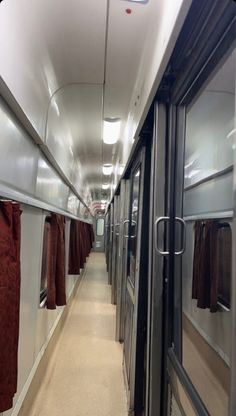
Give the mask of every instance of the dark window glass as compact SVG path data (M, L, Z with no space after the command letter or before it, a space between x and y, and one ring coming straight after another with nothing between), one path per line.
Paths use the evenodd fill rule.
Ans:
M131 211L130 215L129 234L129 239L128 262L128 274L133 284L134 284L135 280L136 254L137 237L138 221L139 202L140 186L140 176L141 170L139 166L134 173L132 185L131 200Z
M104 234L104 220L103 218L99 218L97 221L97 223L96 232L97 236L103 236Z
M218 294L218 301L226 307L230 308L230 301L231 279L231 270L232 236L231 229L229 223L223 223L219 224L218 235L218 245L219 255L218 257L219 261L218 265L219 269Z
M47 293L47 279L49 271L49 263L50 249L51 229L50 218L46 218L44 226L43 246L42 255L42 262L41 275L40 296L40 303L45 300Z

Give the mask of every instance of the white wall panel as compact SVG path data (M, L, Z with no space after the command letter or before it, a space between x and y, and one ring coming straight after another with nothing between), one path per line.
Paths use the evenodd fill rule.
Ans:
M67 208L68 211L75 215L79 215L80 209L80 202L78 198L77 198L75 194L73 194L70 190L69 194Z
M41 262L42 232L43 220L41 210L24 205L21 220L21 226L22 230L21 237L21 293L20 316L20 331L19 354L19 377L18 386L20 390L25 383L33 364L34 352L34 343L36 327L37 311L39 300L39 289Z
M0 24L0 73L2 77L40 136L44 137L47 109L49 99L57 88L70 82L95 83L103 83L106 23L106 0L95 2L91 0L44 0L40 1L34 0L12 0L1 3Z
M103 85L77 84L71 84L59 89L52 99L48 111L45 142L51 153L66 176L73 184L81 196L87 203L92 188L97 186L100 187L101 177L102 153L102 117L103 95Z
M54 310L42 309L38 309L37 314L36 339L35 337L35 358L36 360L37 356L45 343L46 343L49 333L59 313L60 308L58 308Z
M1 4L0 23L0 72L2 77L21 107L40 136L43 137L46 118L46 111L50 95L50 90L57 86L54 72L46 47L45 41L40 30L40 21L37 22L33 14L37 12L35 0L31 2L14 0L10 2L4 2ZM40 55L45 57L40 60Z
M127 121L125 140L137 136L141 128L161 80L167 64L173 50L185 18L191 4L191 0L164 0L166 1L156 2L156 10L152 13L152 17L148 23L147 34L142 56L136 81L133 91L133 95L130 104L129 113L129 117ZM123 152L123 160L127 160L127 156Z
M42 211L38 209L23 205L23 212L21 216L21 289L20 312L20 330L19 339L18 362L18 389L14 399L15 404L23 387L29 375L34 363L34 353L36 332L37 312L39 301L39 288L41 264L42 234L42 230L43 220ZM9 412L4 412L4 416L11 416L12 410L7 411Z
M74 157L73 143L73 139L65 108L63 104L58 102L59 100L53 97L49 108L47 120L46 133L45 142L51 153L67 178L70 180L72 176L72 172Z
M25 191L28 194L34 195L35 191L35 187L38 161L39 150L22 128L1 98L0 99L0 181L4 182L17 189Z
M38 163L38 170L36 188L36 197L42 200L51 204L59 207L65 209L67 208L67 204L69 192L68 186L62 181L58 175L46 160L40 155Z

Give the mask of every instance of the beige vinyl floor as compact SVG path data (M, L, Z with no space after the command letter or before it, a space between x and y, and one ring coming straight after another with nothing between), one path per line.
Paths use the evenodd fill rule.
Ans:
M29 416L127 416L127 407L122 368L122 346L115 341L115 307L110 303L111 297L110 288L107 282L107 276L105 264L105 257L103 253L91 253L87 265L86 272L72 305L71 310L59 339L58 344L51 359L40 388L34 402Z

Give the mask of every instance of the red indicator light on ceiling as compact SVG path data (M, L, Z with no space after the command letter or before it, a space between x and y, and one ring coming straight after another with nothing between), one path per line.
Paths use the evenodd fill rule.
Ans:
M127 14L131 14L132 13L132 9L128 8L125 10Z

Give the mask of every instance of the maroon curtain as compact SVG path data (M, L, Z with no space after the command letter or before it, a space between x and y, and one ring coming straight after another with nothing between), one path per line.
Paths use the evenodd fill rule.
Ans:
M52 213L51 218L51 242L49 252L49 259L50 263L48 276L47 281L47 309L54 309L58 306L66 305L65 275L65 228L64 217L61 215Z
M80 226L79 225L80 231L80 236L82 252L82 256L81 261L82 259L82 263L81 267L83 268L85 263L86 263L87 252L86 243L85 232L85 230L84 225L86 224L80 221L79 220Z
M41 289L43 289L47 287L47 277L50 271L51 245L51 226L50 222L46 220L44 226L43 247L42 259L41 280Z
M69 274L80 274L80 268L83 268L86 261L86 257L88 256L92 246L94 239L93 227L91 225L78 220L71 220L70 232L69 265Z
M93 225L92 224L88 224L88 228L89 242L90 250L93 247L94 237Z
M88 255L90 250L89 243L88 228L88 224L86 223L83 224L84 228L84 234L85 248L85 252L87 258Z
M21 212L19 204L9 201L0 201L0 412L5 411L12 407L13 397L17 390L18 349L19 329L20 284L20 247L21 231L20 218Z
M69 274L80 274L80 270L83 266L83 261L82 244L82 240L80 235L81 231L80 221L74 220L72 218L70 228L70 234L69 255Z
M91 225L90 228L91 242L91 247L92 247L95 240L94 229L93 230L93 225Z
M194 250L193 271L192 298L197 300L197 306L204 309L209 308L211 312L216 312L217 308L218 290L218 237L217 239L218 228L217 221L197 221L195 224L195 235Z

